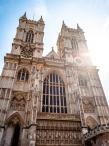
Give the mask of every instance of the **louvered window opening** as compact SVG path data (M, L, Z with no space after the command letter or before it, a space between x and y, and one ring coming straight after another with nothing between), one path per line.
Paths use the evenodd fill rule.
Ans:
M31 43L33 43L33 40L34 36L33 31L28 31L30 32L27 32L26 38L26 42Z

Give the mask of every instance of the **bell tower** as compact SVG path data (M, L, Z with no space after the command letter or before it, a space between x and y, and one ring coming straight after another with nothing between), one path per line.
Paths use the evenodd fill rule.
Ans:
M39 92L39 80L41 77L41 73L39 76L37 67L38 61L36 60L42 60L43 46L44 29L44 25L45 25L42 17L37 21L27 19L26 14L26 12L19 20L19 24L17 28L16 34L14 40L13 38L12 48L11 52L6 54L4 58L4 65L0 79L0 118L0 145L5 146L9 145L12 146L17 146L19 142L22 145L27 142L29 146L30 146L33 142L35 146L35 132L33 133L34 130L36 130L37 108ZM22 141L21 136L24 140L25 137L29 137L30 136L32 138L27 141L28 138L27 139ZM21 132L21 127L23 130L22 134ZM29 131L29 134L25 132ZM4 128L6 125L6 129ZM35 75L38 74L37 76ZM37 85L37 90L36 88ZM6 123L4 122L7 121Z
M44 22L42 16L41 17L38 21L31 20L27 19L26 14L26 12L21 18L20 16L19 22L19 26L18 24L16 35L13 41L12 48L11 54L12 52L12 54L21 55L21 57L29 58L33 57L37 57L41 58L42 57L43 49L43 44L44 28Z
M87 45L84 34L83 30L82 30L78 24L77 23L77 27L76 29L72 28L69 28L64 22L63 20L61 31L59 34L58 38L57 43L58 52L61 58L65 58L66 61L70 63L74 63L78 65L83 65L84 63L87 64L91 64L91 62L90 58L88 54L89 54Z
M57 44L58 50L58 54L59 54L61 59L64 59L65 63L66 77L69 82L67 83L69 91L68 91L71 95L77 93L76 98L78 105L79 103L79 108L82 126L83 127L89 127L92 129L98 125L106 124L108 122L109 118L109 110L104 91L103 90L101 82L99 77L98 70L92 63L89 54L89 52L83 31L78 24L76 29L68 27L64 22L63 22L61 30L58 37ZM74 106L75 105L71 106L74 107Z

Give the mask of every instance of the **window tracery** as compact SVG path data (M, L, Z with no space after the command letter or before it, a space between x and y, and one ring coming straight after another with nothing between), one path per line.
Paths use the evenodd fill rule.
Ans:
M26 42L33 43L34 34L32 30L28 31L30 32L27 32L26 38Z
M67 113L66 97L65 90L65 86L63 81L60 76L54 73L50 73L44 80L43 87L43 101L42 112L60 113Z
M22 81L28 81L29 75L28 69L27 71L25 68L23 68L18 71L17 80Z

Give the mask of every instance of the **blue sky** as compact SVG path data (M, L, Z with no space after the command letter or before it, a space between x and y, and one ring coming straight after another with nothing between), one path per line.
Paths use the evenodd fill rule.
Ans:
M79 23L80 27L84 30L85 34L85 35L93 62L100 70L99 72L100 76L104 89L104 90L109 102L109 56L108 58L109 50L109 0L0 0L0 71L2 70L3 64L3 60L4 56L6 53L11 51L11 47L12 41L15 35L18 24L19 17L23 15L26 10L27 14L27 17L30 19L38 20L42 14L45 21L45 26L44 47L44 54L47 54L50 50L53 45L56 50L56 43L58 35L59 32L62 24L63 19L68 27L73 27L75 28L77 23Z

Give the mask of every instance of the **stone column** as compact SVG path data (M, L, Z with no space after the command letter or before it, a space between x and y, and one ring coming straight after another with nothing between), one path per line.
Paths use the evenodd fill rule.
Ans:
M33 92L32 97L32 109L31 122L29 130L29 146L35 146L36 144L36 135L37 121L37 117L38 103L38 99L40 95L39 94L39 90L38 92L36 88Z
M28 128L23 128L22 131L21 142L21 146L29 146L29 137L27 137L28 132Z
M38 126L34 124L34 126L33 124L30 128L29 141L29 146L35 146L36 144L36 126Z

